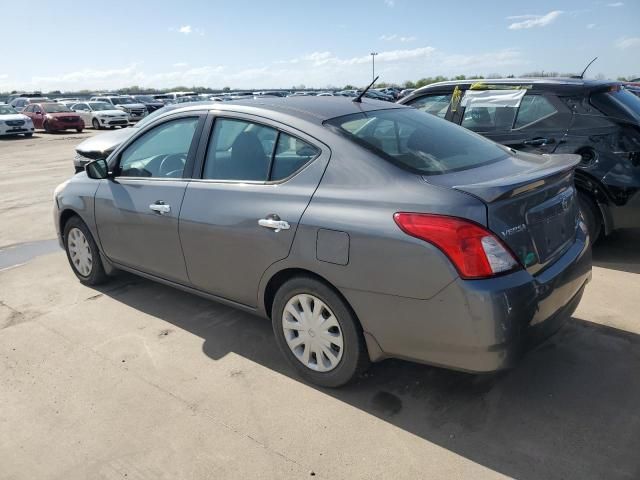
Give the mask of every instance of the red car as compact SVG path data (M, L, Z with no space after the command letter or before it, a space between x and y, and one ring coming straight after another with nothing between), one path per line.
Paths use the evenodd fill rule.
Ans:
M27 106L21 113L31 118L36 129L43 129L48 132L52 132L71 129L75 129L78 132L82 132L85 126L84 122L79 115L72 111L67 107L61 104L55 103L34 103Z

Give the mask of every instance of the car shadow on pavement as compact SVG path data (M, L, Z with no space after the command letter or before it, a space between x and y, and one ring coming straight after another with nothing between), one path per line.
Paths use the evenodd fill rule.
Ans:
M617 230L609 236L601 239L596 243L593 249L593 262L594 266L622 271L630 273L640 273L640 229Z
M553 337L526 356L516 369L493 375L473 375L391 359L375 365L357 382L341 389L318 389L350 405L502 474L519 479L640 479L640 335L573 318ZM250 314L127 274L122 274L118 281L100 290L106 295L204 339L203 352L214 361L232 352L304 383L287 364L277 348L269 322ZM391 441L381 437L378 442Z

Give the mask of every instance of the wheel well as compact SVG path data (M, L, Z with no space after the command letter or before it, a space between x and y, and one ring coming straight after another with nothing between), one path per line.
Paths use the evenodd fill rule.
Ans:
M66 224L69 220L71 218L74 216L79 216L76 212L70 209L65 209L60 216L60 231L61 235L64 235L64 229Z
M345 303L351 311L356 319L358 318L350 304L341 292L330 282L321 276L308 270L297 268L289 268L281 271L272 276L265 289L264 300L264 304L265 310L269 318L271 318L271 313L276 292L286 282L292 278L299 276L304 276L311 277L323 283L333 290Z

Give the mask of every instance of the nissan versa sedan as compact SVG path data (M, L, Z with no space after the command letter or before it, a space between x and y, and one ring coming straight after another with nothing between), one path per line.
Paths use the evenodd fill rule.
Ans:
M587 233L576 202L573 171L580 159L577 155L535 155L511 150L446 121L412 108L366 99L359 103L343 97L299 97L188 105L161 114L119 145L107 159L96 160L54 191L54 223L73 272L84 285L103 283L114 270L122 269L271 319L277 344L293 367L308 381L335 388L358 376L370 362L393 357L472 372L490 372L513 366L529 345L553 333L574 311L591 276L591 255Z

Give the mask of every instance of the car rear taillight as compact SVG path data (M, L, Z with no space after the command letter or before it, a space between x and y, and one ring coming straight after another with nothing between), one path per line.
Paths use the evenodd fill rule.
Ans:
M450 260L456 268L462 278L471 279L486 278L517 269L519 265L514 256L498 237L483 227L471 221L455 217L429 214L399 212L394 215L394 219L397 225L407 234L430 243L439 248Z

